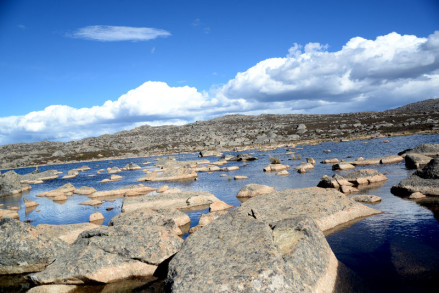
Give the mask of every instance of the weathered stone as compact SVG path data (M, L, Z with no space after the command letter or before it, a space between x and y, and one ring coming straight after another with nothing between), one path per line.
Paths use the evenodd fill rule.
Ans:
M312 158L306 158L306 162L314 165L316 164L316 161Z
M271 226L263 221L248 214L247 210L239 209L218 218L214 221L189 237L181 249L170 262L166 282L170 291L177 292L332 292L335 285L338 263L321 231L318 230L312 219L301 216L278 221Z
M214 166L204 166L195 168L195 171L198 172L207 172L220 171L220 168L218 166L212 165Z
M332 166L332 170L341 170L339 171L348 170L355 169L355 166L351 164L347 163L337 163L339 164L335 164Z
M46 170L48 171L40 172L34 172L23 175L20 176L20 180L25 181L29 180L33 181L35 180L39 180L43 181L50 180L58 178L58 174L62 173L55 170Z
M112 190L100 191L95 192L89 195L90 198L109 197L130 197L144 195L149 193L155 190L155 188L148 187L142 184L136 184L138 185L133 185L127 186Z
M391 155L391 156L384 157L380 159L380 163L383 164L389 164L398 163L404 161L404 158L400 156L395 155Z
M243 186L236 196L238 198L249 198L260 195L270 193L275 191L275 189L276 188L265 185L255 184L248 184L244 186Z
M79 223L77 224L54 225L48 224L40 224L35 227L39 233L46 235L51 238L57 238L69 244L73 244L76 239L77 239L78 235L84 231L93 229L99 227L98 225L90 223Z
M153 210L146 208L142 208L129 212L120 213L111 219L108 225L111 226L123 226L121 225L142 227L149 226L157 226L166 228L171 231L177 235L181 235L183 234L179 227L187 224L187 220L188 216L186 215L187 218L184 218L184 224L180 225L183 221L181 215L176 215L177 211L171 212L163 209L161 210ZM178 225L176 220L180 217ZM185 213L179 212L183 214Z
M49 237L28 224L11 218L2 218L0 222L0 275L7 274L18 274L41 271L48 265L53 262L62 251L66 250L68 245L64 242L58 239Z
M142 208L158 209L169 208L181 209L202 208L220 200L214 196L214 195L208 192L202 191L186 191L181 193L171 194L162 194L150 195L145 197L129 198L125 198L122 208L122 212L127 212Z
M35 207L39 205L37 202L27 199L23 199L24 201L24 205L26 209L29 208Z
M183 192L179 189L180 188L173 187L175 188L170 188L163 192L163 193L168 194L174 194Z
M66 293L75 292L78 288L78 286L74 285L44 285L40 286L37 286L32 288L25 293Z
M142 177L137 180L138 181L169 181L193 179L197 178L197 174L191 167L185 166L186 167L167 169L162 170L162 172L153 172Z
M366 159L360 158L355 161L349 162L347 162L355 166L363 166L372 165L376 165L380 164L381 160L380 158L376 158Z
M226 214L228 212L226 211L219 211L215 212L211 212L204 214L202 214L200 218L197 226L193 227L189 230L189 234L191 234L197 231L213 221L222 215Z
M388 180L386 176L381 173L380 173L375 169L360 169L362 170L355 171L343 176L345 179L357 186L360 185L375 183L383 182L387 180Z
M0 197L16 194L32 189L30 185L25 183L21 183L19 175L13 171L9 171L3 174L0 174Z
M96 190L96 189L92 187L83 186L78 189L76 189L72 192L75 194L85 195L89 195L97 191Z
M412 193L409 197L409 199L419 199L427 197L423 194L419 192L416 192Z
M83 166L78 168L72 169L74 170L83 172L89 170L91 170L91 168L85 165Z
M357 196L353 196L352 199L358 202L367 203L376 203L381 202L382 198L374 195L355 195Z
M116 181L122 179L123 177L119 175L111 175L110 178L111 181Z
M61 195L66 195L67 193L74 192L75 188L71 183L67 183L56 189L46 192L41 193L36 196L41 197L55 197Z
M439 144L421 144L412 149L408 149L398 153L399 154L397 155L404 156L408 154L422 154L426 156L432 157L436 157L439 156Z
M248 179L248 176L238 175L236 176L234 176L234 180L241 180Z
M103 222L105 218L104 217L100 212L96 212L92 214L89 217L89 222L95 224L101 225Z
M62 179L69 179L74 178L80 173L76 170L69 170L67 174L68 175L63 176Z
M68 199L67 196L62 194L63 195L58 195L54 197L52 197L52 200L55 202L64 202Z
M85 201L78 204L83 205L97 206L101 205L103 202L99 200L87 200L89 201Z
M0 209L0 219L4 218L8 218L19 219L19 215L17 211L6 209Z
M302 170L306 171L314 169L314 165L309 163L302 163L302 164L294 168L297 170L299 170L304 169Z
M130 163L126 165L123 169L124 170L137 170L142 168L136 164L132 162L130 162Z
M62 254L58 256L54 262L48 266L44 271L30 275L31 280L37 284L68 284L109 283L131 278L142 277L151 277L156 269L156 265L149 264L136 260L131 259L115 253L108 252L94 243L94 239L101 238L97 235L90 239L90 244L86 246L87 239L82 240L78 243L73 244L70 248L65 250ZM114 248L121 247L114 244ZM109 227L101 227L104 229ZM104 234L102 238L106 238Z
M228 166L230 167L225 167L220 169L220 171L234 171L239 169L239 167L237 166Z
M110 174L118 173L122 171L121 169L115 166L111 168L107 168L107 172Z
M255 197L243 203L240 208L245 208L250 214L254 214L256 218L268 223L292 217L296 215L307 215L311 217L315 220L318 227L323 231L327 230L354 219L379 213L379 211L355 202L336 190L316 187L296 189L289 189Z
M234 206L229 205L226 203L222 201L218 201L211 204L210 204L209 208L209 212L215 212L219 211L228 210L232 208Z
M330 159L326 159L320 162L323 164L334 164L339 163L339 160L337 158L334 158Z
M432 159L431 157L421 154L411 153L405 156L405 166L409 169L416 169L421 168L428 164Z
M206 151L200 151L199 153L199 157L207 157L212 156L221 157L223 153L215 151L210 151L204 150Z
M435 158L430 161L422 170L416 172L408 178L403 180L399 183L391 188L391 192L396 195L405 197L411 195L412 193L419 192L427 196L439 196L439 158ZM405 156L408 157L409 155Z
M168 185L164 185L162 186L155 191L158 193L162 193L168 190L169 188L169 186Z
M280 176L285 175L289 175L289 172L286 170L282 170L284 171L281 171L275 174Z
M264 167L263 171L266 172L275 172L284 170L289 168L289 166L288 165L278 164L270 164L265 167Z

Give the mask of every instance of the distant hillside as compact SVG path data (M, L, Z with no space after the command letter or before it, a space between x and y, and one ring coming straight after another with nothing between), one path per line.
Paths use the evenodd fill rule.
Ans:
M430 99L408 104L389 111L400 112L424 112L435 111L439 111L439 98L435 99Z
M267 114L255 116L245 115L229 115L206 121L201 121L180 126L158 126L154 127L146 125L130 130L68 142L44 142L12 144L0 146L0 169L4 169L28 166L111 158L146 156L187 152L198 152L204 150L228 151L233 149L254 148L286 144L299 144L307 142L312 143L324 141L335 141L418 133L439 133L439 99L434 99L411 104L390 111L334 114L285 114L281 115Z

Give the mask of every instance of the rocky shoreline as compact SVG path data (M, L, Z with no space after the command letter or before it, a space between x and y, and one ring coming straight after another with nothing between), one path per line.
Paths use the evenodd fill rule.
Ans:
M202 121L180 126L163 126L153 127L146 125L131 130L68 142L53 142L45 141L33 143L20 143L0 146L0 170L41 165L52 165L75 162L139 157L202 151L209 150L220 152L235 149L241 150L268 147L277 147L287 144L311 144L328 141L340 141L366 139L387 136L409 135L423 133L439 133L439 110L429 104L439 104L438 99L411 104L391 111L336 114L291 114L279 115L265 114L257 116L235 115L230 115L206 121ZM423 103L428 103L429 107L423 107Z

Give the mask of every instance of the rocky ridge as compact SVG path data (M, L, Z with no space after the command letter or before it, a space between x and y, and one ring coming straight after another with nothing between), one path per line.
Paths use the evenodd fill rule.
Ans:
M304 143L309 142L368 138L389 135L402 135L423 132L430 132L437 133L439 129L439 99L435 99L408 105L404 107L388 111L335 114L326 115L316 114L291 114L279 115L265 114L257 116L237 115L229 115L207 121L200 121L180 126L162 126L154 127L146 125L131 130L68 142L52 142L46 141L31 143L20 143L0 146L0 169L4 169L38 165L121 157L129 157L211 150L217 152L238 147L255 148L266 145L277 145L285 143L298 142Z

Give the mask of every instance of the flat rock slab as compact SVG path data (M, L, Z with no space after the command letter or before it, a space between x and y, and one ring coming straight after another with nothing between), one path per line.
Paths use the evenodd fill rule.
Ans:
M168 229L154 225L146 226L135 226L122 225L109 227L104 226L81 233L71 247L62 254L49 266L44 271L30 276L36 284L83 284L96 282L107 283L137 277L151 277L159 264L177 252L180 248L183 240Z
M0 209L0 219L9 217L7 218L19 219L19 215L17 211L6 209Z
M56 261L49 265L44 271L30 275L31 280L37 284L71 284L75 285L91 283L109 283L131 278L142 277L151 277L157 266L144 263L140 261L126 258L115 253L110 253L92 245L74 244L62 254L57 257Z
M56 197L61 195L65 195L69 193L73 193L75 189L74 185L70 184L72 183L69 183L65 184L60 187L53 190L41 193L36 196L41 197Z
M417 169L423 167L429 163L432 159L432 158L423 154L410 153L405 156L405 166L409 169Z
M90 223L79 223L77 224L54 225L48 224L40 224L35 227L39 232L46 235L51 238L58 238L66 243L71 244L77 239L78 235L87 230L95 229L100 226Z
M243 186L236 196L238 198L252 198L252 197L264 194L270 193L275 191L275 188L270 186L258 184L248 184L244 186Z
M338 263L321 231L317 228L312 219L301 216L279 221L270 225L248 214L246 210L239 208L222 216L187 238L180 252L176 254L170 263L166 283L169 292L332 292L334 287L337 274Z
M90 200L79 203L81 205L97 206L101 205L103 202L99 200L93 199L95 200Z
M318 227L323 231L329 230L339 225L358 218L381 213L381 211L365 206L350 199L343 194L333 189L327 189L316 187L296 189L289 189L275 192L252 198L241 205L240 209L244 209L255 217L265 222L270 223L293 217L299 215L306 215L312 217L315 221Z
M377 203L382 201L382 198L374 195L355 195L357 196L353 196L352 199L357 202L366 203L371 203L369 204Z
M0 275L5 274L19 274L31 272L37 272L42 270L51 263L64 251L68 248L68 244L58 239L42 233L30 225L11 218L2 218L0 222Z
M169 194L165 193L134 198L125 198L122 208L122 212L127 212L135 210L140 208L161 209L171 208L180 209L192 209L201 208L209 205L220 200L212 194L208 192L202 191L187 191L185 192Z
M132 226L149 226L153 225L156 226L165 227L173 232L177 235L182 235L182 231L180 230L179 226L183 226L190 223L190 219L187 215L180 211L174 210L167 210L163 209L158 211L146 208L142 208L133 211L121 213L117 215L111 219L108 225L111 226L119 226L123 225Z
M136 184L138 185L133 185L127 186L112 190L98 191L87 196L90 198L115 197L128 197L144 195L153 191L157 189L146 186L142 184Z
M188 167L181 167L183 168L179 168L165 169L161 171L163 172L154 172L147 174L144 176L138 179L137 181L168 181L183 180L194 179L198 176L196 172L192 168Z

